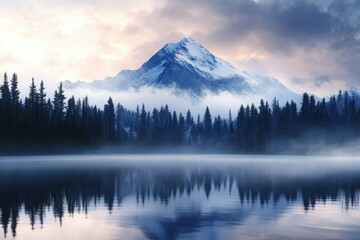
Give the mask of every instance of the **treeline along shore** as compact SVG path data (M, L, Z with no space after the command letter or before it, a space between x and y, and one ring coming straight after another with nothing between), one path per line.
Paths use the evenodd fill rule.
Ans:
M356 140L360 135L360 100L357 95L341 91L327 100L323 99L319 100L305 92L299 107L294 101L288 102L281 106L276 98L270 103L261 100L259 105L239 105L239 109L235 114L230 112L228 117L215 116L211 114L211 106L206 108L203 115L193 115L190 108L185 114L170 110L166 103L161 108L147 109L143 103L135 109L128 109L119 103L114 103L111 97L104 106L89 105L88 97L77 99L73 96L66 96L61 82L51 97L47 95L43 81L37 86L33 78L26 98L21 100L18 85L18 79L15 73L10 77L5 73L1 86L0 111L0 154L40 153L54 153L84 151L102 148L115 152L125 148L132 152L138 149L156 150L163 149L188 149L199 152L258 153L277 153L299 151L317 144L333 144L337 145Z

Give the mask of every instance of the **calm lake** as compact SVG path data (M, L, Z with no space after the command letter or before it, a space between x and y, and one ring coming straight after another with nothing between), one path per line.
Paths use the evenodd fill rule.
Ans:
M276 156L218 155L180 155L87 155L12 157L0 157L0 215L2 231L0 239L189 239L360 239L360 158L347 157Z

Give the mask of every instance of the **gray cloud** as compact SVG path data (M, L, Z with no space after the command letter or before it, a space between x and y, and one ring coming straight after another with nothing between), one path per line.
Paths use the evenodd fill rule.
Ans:
M324 75L320 75L318 76L317 76L312 79L293 78L291 80L294 85L302 85L306 84L310 82L313 84L313 87L322 87L326 85L331 84L332 81L328 76Z
M273 51L276 50L289 50L289 46L293 46L316 47L320 44L325 44L329 47L343 49L341 48L358 47L359 41L355 38L359 32L360 21L359 14L360 1L334 1L327 5L319 4L319 1L292 0L282 1L278 0L262 1L247 0L225 1L207 1L199 0L194 3L189 1L181 1L183 8L191 9L191 3L198 9L208 9L208 15L217 16L212 19L207 18L215 28L210 28L209 35L213 39L217 39L222 42L234 42L241 38L246 39L246 35L253 34L263 38L260 42ZM180 6L172 1L165 7L166 11L176 6L177 10ZM184 14L182 17L191 17Z
M328 84L332 82L331 81L328 76L319 76L315 78L315 85L318 87L320 87L324 85L324 84Z
M282 61L283 67L289 70L296 69L291 76L287 74L287 79L307 79L312 82L304 85L311 86L318 86L328 82L322 82L323 78L318 76L328 76L327 79L333 79L339 82L333 86L347 87L351 85L359 85L360 37L360 1L352 0L347 1L335 0L231 0L224 1L210 0L171 0L148 16L153 21L163 20L172 25L177 22L184 22L192 26L192 35L201 42L208 44L214 49L218 49L231 59L231 54L236 54L236 47L247 46L248 49L267 55L271 60L259 61L259 66L268 65L269 73L273 73L271 69L275 62ZM304 66L304 70L300 73L296 64ZM179 28L165 27L173 31ZM155 28L161 28L165 24L161 24ZM292 66L286 58L292 61ZM309 53L308 58L304 53Z

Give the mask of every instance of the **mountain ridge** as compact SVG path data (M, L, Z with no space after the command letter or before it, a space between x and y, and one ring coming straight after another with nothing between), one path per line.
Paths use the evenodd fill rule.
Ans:
M91 88L115 91L125 91L131 89L139 90L143 87L151 87L159 89L173 89L174 94L181 93L188 93L191 97L200 99L205 95L209 93L214 94L218 94L222 92L229 92L235 95L246 96L252 96L269 100L276 98L283 100L289 100L299 99L300 96L286 87L275 78L263 74L249 73L238 69L234 67L229 63L217 57L211 53L194 39L187 37L175 43L168 43L156 53L137 70L123 70L113 77L108 77L103 80L97 80L90 83L79 81L72 83L69 81L64 81L64 88L68 89L87 88Z

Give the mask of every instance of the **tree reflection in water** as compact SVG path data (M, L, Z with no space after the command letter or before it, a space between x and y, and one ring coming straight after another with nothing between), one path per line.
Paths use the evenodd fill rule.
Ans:
M277 205L283 197L288 203L302 199L304 211L313 210L318 202L325 203L329 201L343 201L344 208L357 207L359 203L360 175L356 170L323 172L318 175L300 175L294 176L290 174L270 173L264 168L255 168L246 166L198 167L191 166L143 167L127 165L114 167L94 167L19 169L3 169L0 173L0 200L1 222L5 237L11 228L12 235L16 237L16 230L21 209L29 216L32 228L37 220L43 226L46 209L51 209L55 218L62 224L62 220L66 211L71 215L77 212L87 213L90 204L97 205L100 201L104 202L109 212L114 211L114 205L120 204L128 196L135 195L137 203L144 203L148 200L159 201L165 206L173 199L186 195L191 196L194 191L203 191L206 197L203 201L211 197L212 192L224 190L232 192L238 191L239 204L249 203L251 204L260 203L261 206L271 204ZM185 217L187 224L197 219L196 212ZM217 219L227 218L226 213L217 215Z

